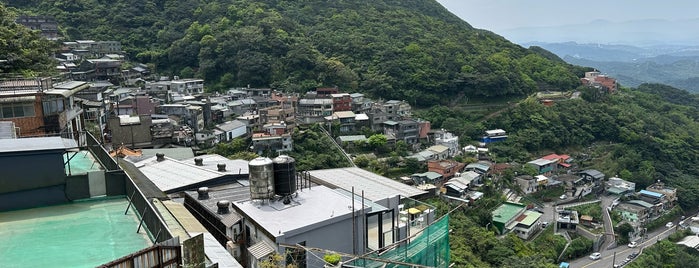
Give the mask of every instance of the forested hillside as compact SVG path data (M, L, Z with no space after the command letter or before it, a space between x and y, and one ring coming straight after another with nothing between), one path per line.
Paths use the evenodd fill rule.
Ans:
M22 75L29 76L48 71L55 68L54 61L49 57L56 48L55 44L44 39L37 33L30 30L25 27L14 22L16 15L0 4L0 74L5 75Z
M376 98L404 99L417 106L425 106L465 97L493 97L523 95L542 89L570 89L576 86L583 69L520 47L495 34L473 28L432 0L378 0L332 1L310 0L291 1L269 0L160 0L24 0L4 2L27 13L56 16L66 40L85 39L121 41L133 60L155 64L157 72L185 77L196 76L204 78L212 89L222 89L234 86L272 87L301 92L321 86L338 86L344 91L357 91L367 93Z

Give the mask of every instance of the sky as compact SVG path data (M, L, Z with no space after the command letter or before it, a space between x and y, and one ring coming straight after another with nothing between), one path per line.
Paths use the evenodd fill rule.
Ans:
M605 20L616 22L645 19L658 19L679 20L695 18L699 18L699 0L669 0L663 1L633 0L574 1L558 0L436 0L449 10L476 28L484 29L496 32L515 28L583 24L596 20Z

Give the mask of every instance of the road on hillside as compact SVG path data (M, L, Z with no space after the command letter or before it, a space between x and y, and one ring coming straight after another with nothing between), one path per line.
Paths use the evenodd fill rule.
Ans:
M677 230L677 227L669 228L661 227L654 231L649 233L648 234L648 239L640 240L637 248L630 248L626 245L619 245L618 247L610 249L604 249L600 251L602 257L598 260L590 260L588 256L569 262L571 267L592 268L608 268L613 267L613 264L620 264L628 256L633 252L638 252L643 250L641 249L651 246L661 240L666 238Z

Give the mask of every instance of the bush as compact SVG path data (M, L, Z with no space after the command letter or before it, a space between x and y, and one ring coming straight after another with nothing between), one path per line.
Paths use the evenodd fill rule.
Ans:
M327 254L323 256L324 261L332 265L337 265L341 260L341 256L338 254L334 253L332 254Z

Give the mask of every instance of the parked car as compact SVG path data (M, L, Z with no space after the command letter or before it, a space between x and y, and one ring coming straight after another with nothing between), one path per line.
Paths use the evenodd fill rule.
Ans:
M595 252L593 253L588 257L592 260L597 260L601 258L601 253L599 252Z
M675 225L671 222L668 222L665 226L665 227L670 228L671 228Z
M628 257L628 258L632 259L638 256L639 252L635 252L631 253Z
M562 201L563 200L567 198L567 196L568 195L564 194L559 197Z
M630 242L628 245L629 248L634 248L638 246L637 242L633 241L634 242Z
M542 228L546 228L547 227L549 223L547 222L542 222L541 225Z

